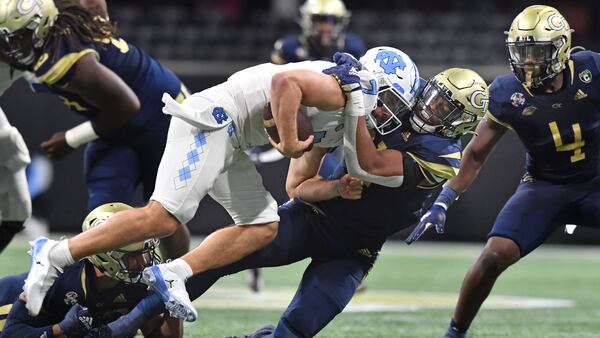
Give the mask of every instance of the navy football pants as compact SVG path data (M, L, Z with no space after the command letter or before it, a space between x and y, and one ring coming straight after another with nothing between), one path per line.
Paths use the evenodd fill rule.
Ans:
M323 218L310 207L297 202L289 202L278 209L281 219L277 236L269 245L237 262L219 269L211 270L190 278L186 284L192 300L198 298L221 277L251 268L282 266L311 257L312 261L305 271L295 296L281 318L275 332L275 337L312 337L328 324L349 303L355 291L374 263L377 250L372 250L373 254L371 258L361 255L355 250L343 248L343 243L337 243L335 239L328 239L323 230Z

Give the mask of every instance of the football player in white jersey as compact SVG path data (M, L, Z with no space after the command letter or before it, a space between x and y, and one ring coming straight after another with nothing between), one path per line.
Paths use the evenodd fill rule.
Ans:
M398 123L395 108L406 105L397 103L405 100L402 92L417 90L419 79L414 63L403 53L388 46L367 52L374 67L354 73L360 78L360 90L349 93L352 89L343 87L337 74L327 75L322 71L336 65L326 61L310 61L285 65L263 64L243 70L231 76L226 82L193 95L180 104L166 94L163 98L165 113L173 116L170 127L165 151L158 171L155 190L147 206L116 214L99 227L70 239L59 241L40 239L33 244L33 264L24 288L28 298L28 309L35 315L47 290L52 285L57 270L86 256L120 247L146 238L168 236L193 217L202 198L208 193L228 211L236 225L215 231L196 248L181 258L164 265L148 268L144 273L146 281L162 297L173 316L193 322L197 315L183 284L189 276L234 262L268 244L276 236L279 219L276 202L262 185L262 180L244 149L270 142L263 125L263 110L269 102L281 141L274 145L282 154L294 158L313 156L317 153L324 154L322 149L340 145L344 137L344 123L349 107L362 113L374 111L379 102L389 113L384 117L372 116L376 129L382 132L393 130ZM304 109L311 119L314 135L303 141L298 140L295 120L298 109ZM400 186L402 177L372 177L358 166L356 177L391 186ZM303 156L304 151L312 145L314 149ZM351 173L352 163L347 166Z
M25 220L31 216L31 201L26 179L25 168L30 162L29 152L22 137L16 128L11 126L1 108L0 109L0 253L8 245L16 233L22 230ZM9 87L20 74L11 74L9 67L5 63L0 63L0 96Z

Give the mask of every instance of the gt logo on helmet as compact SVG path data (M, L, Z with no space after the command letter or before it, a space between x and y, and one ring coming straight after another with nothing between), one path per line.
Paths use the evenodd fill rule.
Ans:
M22 15L26 15L30 13L31 13L37 6L40 10L42 6L42 0L20 0L17 4L16 9L18 13Z
M469 98L469 101L473 107L485 110L487 106L489 100L484 97L488 96L484 90L478 90L473 92Z
M549 16L547 20L548 26L553 30L558 31L564 29L566 26L566 21L563 16L558 13L554 13Z

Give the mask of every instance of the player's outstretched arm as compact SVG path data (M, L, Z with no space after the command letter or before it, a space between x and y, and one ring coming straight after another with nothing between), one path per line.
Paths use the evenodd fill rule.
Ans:
M507 129L503 126L485 117L476 129L476 134L467 146L464 152L459 172L455 177L448 181L434 203L430 208L423 216L415 228L405 240L408 245L419 239L425 232L428 228L435 227L437 233L443 233L446 219L446 211L459 196L463 192L470 186L475 179L488 156Z
M159 338L170 337L182 337L183 333L183 326L181 320L163 316L164 306L162 299L156 293L151 293L137 304L131 311L112 322L92 330L85 338L103 337L122 338L135 336L136 333L140 328L145 337Z
M20 337L24 338L82 336L90 331L93 323L93 319L86 309L77 304L72 307L60 323L55 324L51 321L50 317L43 314L33 317L29 315L25 305L25 301L19 298L13 305L6 321L1 337ZM54 319L57 314L53 314Z
M327 111L333 111L345 106L345 98L337 83L332 77L309 70L291 70L277 73L272 77L270 95L273 118L280 138L280 144L273 145L285 156L295 158L300 157L305 149L312 144L314 137L310 136L306 141L299 141L297 137L297 128L296 124L297 112L301 104Z

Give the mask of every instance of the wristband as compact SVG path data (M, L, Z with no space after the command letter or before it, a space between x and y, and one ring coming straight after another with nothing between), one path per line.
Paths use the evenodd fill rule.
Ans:
M90 121L87 121L74 127L70 129L65 132L65 140L68 145L73 148L77 148L83 144L87 143L98 138L99 137L94 130L92 125Z
M454 203L454 201L458 199L460 195L458 192L451 188L445 185L434 203L441 206L446 210Z

